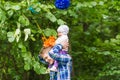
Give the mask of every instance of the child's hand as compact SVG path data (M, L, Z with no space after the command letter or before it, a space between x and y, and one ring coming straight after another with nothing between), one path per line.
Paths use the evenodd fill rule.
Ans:
M62 42L61 43L61 44L63 48L64 49L69 46L69 42L67 40Z

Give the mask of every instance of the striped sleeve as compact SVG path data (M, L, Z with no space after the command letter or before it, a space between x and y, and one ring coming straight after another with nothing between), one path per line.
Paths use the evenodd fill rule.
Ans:
M62 49L62 45L59 44L55 46L49 51L49 56L55 60L59 62L65 62L65 63L69 61L70 61L71 58L69 57L71 56L60 54L60 52Z
M40 62L42 62L44 64L49 64L39 55L38 57Z

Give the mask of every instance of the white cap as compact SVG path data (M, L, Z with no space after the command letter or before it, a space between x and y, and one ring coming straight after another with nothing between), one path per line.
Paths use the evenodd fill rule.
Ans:
M57 30L57 32L60 32L64 34L65 35L67 35L69 32L69 27L66 25L60 25Z

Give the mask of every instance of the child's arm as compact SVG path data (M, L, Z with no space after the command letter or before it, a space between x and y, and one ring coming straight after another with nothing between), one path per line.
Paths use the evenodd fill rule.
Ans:
M49 64L39 55L38 57L40 62L42 62L44 64Z

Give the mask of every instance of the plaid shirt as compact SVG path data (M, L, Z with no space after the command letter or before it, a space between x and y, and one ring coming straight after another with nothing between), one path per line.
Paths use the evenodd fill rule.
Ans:
M55 46L49 51L49 56L58 62L58 71L57 72L51 71L50 72L50 80L71 80L71 76L72 66L72 59L70 55L68 54L61 54L62 50L61 52L62 48L62 46L59 44ZM39 56L40 61L44 63L46 62Z
M59 44L55 46L49 51L49 56L58 62L58 71L56 72L51 71L50 74L50 80L71 80L71 76L72 66L72 59L70 55L68 54L62 54L60 53L62 49L62 46Z

